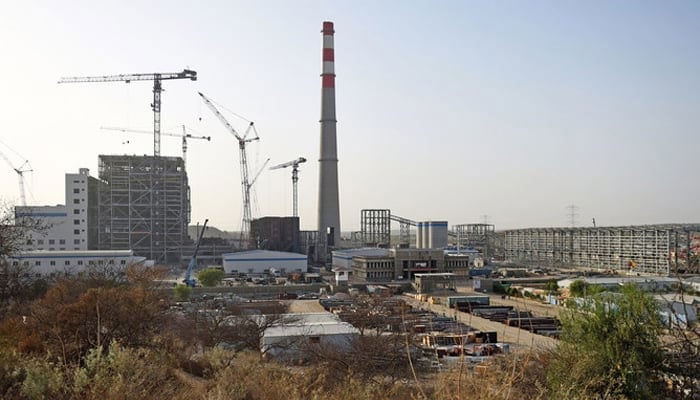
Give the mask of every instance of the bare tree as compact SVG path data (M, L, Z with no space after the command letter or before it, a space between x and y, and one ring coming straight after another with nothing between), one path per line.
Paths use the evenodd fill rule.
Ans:
M42 294L46 290L47 284L42 280L34 279L31 267L19 261L10 258L20 252L22 246L31 238L32 234L44 232L48 227L43 221L27 216L15 217L14 209L3 202L0 206L0 316L4 315L8 305L32 299Z

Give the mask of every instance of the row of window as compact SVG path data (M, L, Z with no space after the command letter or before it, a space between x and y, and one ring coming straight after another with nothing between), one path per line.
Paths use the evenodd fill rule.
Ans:
M35 242L37 246L41 246L45 244L43 239L39 239ZM55 240L53 239L49 239L48 241L48 245L53 245L55 244ZM74 239L74 245L79 245L81 242L81 239ZM34 241L30 239L28 239L26 243L28 245L34 245ZM59 245L65 245L66 243L65 239L60 239L59 241ZM38 250L44 250L43 248L39 248ZM74 233L78 234L81 232L76 232ZM54 248L49 249L54 251ZM82 241L84 242L85 240L84 238ZM61 250L65 250L63 247Z
M52 251L57 251L55 250L63 251L68 250L64 247L61 247L57 249L53 247L51 247L47 249L45 249L41 247L40 247L35 250L41 251L45 250ZM71 250L75 250L77 251L82 249L78 247L77 247L75 247Z
M376 272L368 272L367 274L367 278L392 278L392 280L394 276L393 272L385 271L378 271Z
M96 265L100 266L103 265L115 265L115 259L111 259L109 260L93 260L89 260L87 265L93 266ZM37 267L42 267L42 261L36 260L33 265ZM48 265L53 266L57 266L57 261L53 260L50 260ZM30 261L23 261L21 265L26 267L30 266ZM68 260L64 260L64 266L70 266L72 262ZM84 265L84 260L77 260L76 265ZM19 266L19 261L13 261L12 266ZM126 265L126 260L120 260L120 265Z
M36 242L37 245L42 245L44 244L44 240L42 239L37 239ZM55 239L49 239L48 242L49 245L52 245L56 243ZM59 242L59 244L63 245L66 243L64 239L60 239ZM33 241L31 239L27 241L28 246L29 245L33 244Z

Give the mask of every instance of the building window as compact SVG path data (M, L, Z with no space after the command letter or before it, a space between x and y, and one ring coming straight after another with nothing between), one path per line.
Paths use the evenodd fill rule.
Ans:
M79 219L75 219L74 221L74 225L78 225L80 224L80 220Z
M37 239L37 243L38 245L42 245L44 244L44 240L40 239L38 241Z
M41 261L35 261L35 266L41 266Z
M29 262L28 261L24 261L23 264L23 266L27 267L29 266Z
M74 194L78 194L80 193L80 189L78 188L74 188L73 191Z
M49 239L48 244L51 245L55 244L55 240L53 239Z
M80 243L80 239L74 239L74 243L75 245L79 245Z
M74 209L73 212L75 214L80 214L80 210L78 209Z
M126 264L126 260L121 260L120 263L121 265L125 265Z
M65 239L60 239L59 242L59 244L64 245L65 243Z
M94 265L94 260L89 260L88 263L88 265L92 265L90 266Z
M79 229L75 229L74 232L75 235L80 234L80 230Z
M80 204L80 199L73 199L73 203L76 204Z
M55 266L56 264L56 262L54 261L50 261L50 266Z
M66 260L65 259L64 264L65 266L69 266L70 265L70 261Z
M18 266L19 264L19 262L17 261L13 261L12 265L14 266Z
M32 245L33 241L30 239L29 238L26 242L27 245Z
M83 261L82 260L78 260L77 263L79 265L83 265Z

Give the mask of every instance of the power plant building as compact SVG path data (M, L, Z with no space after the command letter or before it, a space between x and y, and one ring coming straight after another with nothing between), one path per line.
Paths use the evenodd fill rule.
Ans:
M98 248L107 250L130 249L137 255L153 260L157 263L181 263L183 245L190 241L186 230L190 220L190 204L188 180L183 159L179 157L111 155L99 155L99 179L105 184L99 185L98 232Z
M268 216L257 219L251 221L251 237L253 248L300 253L300 242L299 217L272 217Z

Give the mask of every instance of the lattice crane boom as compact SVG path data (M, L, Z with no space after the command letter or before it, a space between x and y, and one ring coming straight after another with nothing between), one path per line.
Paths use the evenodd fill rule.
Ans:
M154 138L154 154L156 157L160 156L160 152L161 98L162 86L160 82L164 80L183 79L189 79L193 81L197 81L197 75L196 71L185 69L181 72L165 73L152 73L128 74L81 77L65 77L60 79L57 83L85 83L122 81L128 83L132 81L153 81L153 102L150 104L154 114L154 128L153 132Z
M26 200L24 178L24 173L33 171L30 165L28 160L25 160L23 164L18 167L16 167L4 153L0 151L0 157L4 159L7 164L17 173L19 182L19 190L21 202L21 206L26 206Z
M202 136L194 135L187 133L187 129L185 125L182 125L182 133L168 132L161 132L161 136L182 137L182 157L184 162L186 163L186 157L188 145L187 144L187 139L199 139L204 140L211 141L211 136ZM126 128L116 127L100 127L101 130L117 131L128 133L152 134L152 132L144 130Z
M298 165L307 161L304 157L300 157L296 159L285 163L270 167L270 170L292 167L293 198L293 216L298 217L298 193L297 189L298 175Z
M237 140L239 147L240 165L241 185L243 201L243 212L241 234L241 243L248 243L250 228L250 223L252 219L250 189L260 173L257 174L251 183L249 176L246 148L247 143L259 140L259 137L252 121L250 121L248 127L242 136L236 130L216 107L210 99L200 92L198 93L206 105L225 127ZM256 135L253 137L247 137L252 130Z

